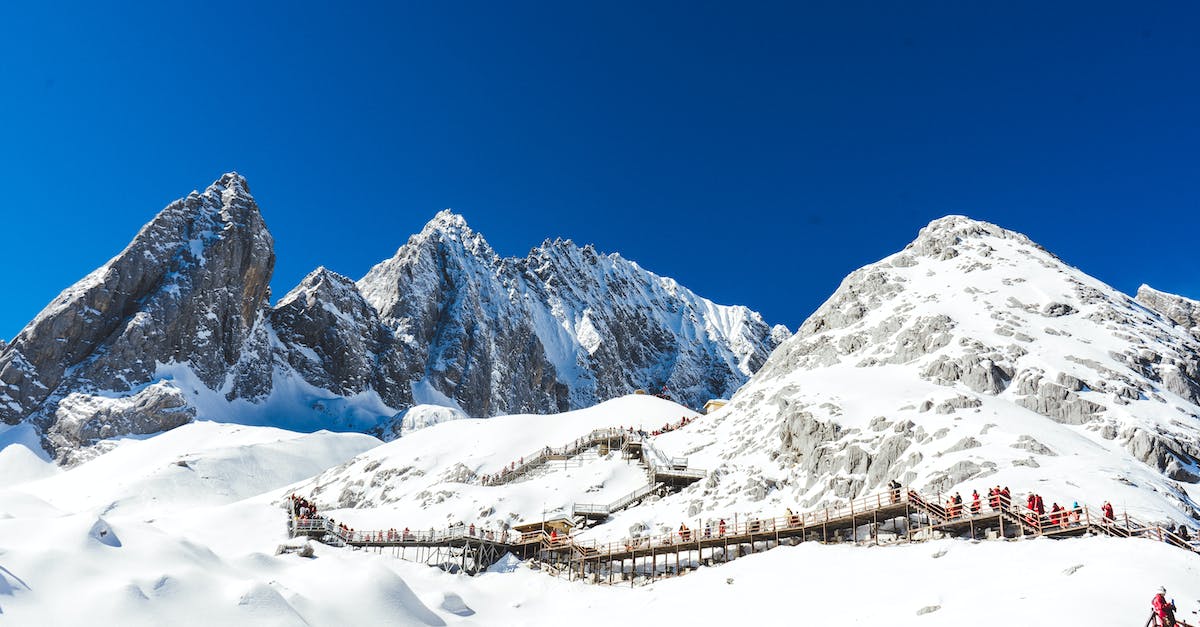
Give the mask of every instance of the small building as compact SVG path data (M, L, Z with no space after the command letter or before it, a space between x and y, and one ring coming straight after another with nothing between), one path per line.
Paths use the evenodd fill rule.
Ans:
M718 410L728 404L729 401L724 399L710 399L705 403L704 408L705 414L710 414Z
M563 517L558 517L541 521L515 525L510 529L522 534L531 533L543 530L547 533L555 531L560 535L568 535L575 526L575 522Z

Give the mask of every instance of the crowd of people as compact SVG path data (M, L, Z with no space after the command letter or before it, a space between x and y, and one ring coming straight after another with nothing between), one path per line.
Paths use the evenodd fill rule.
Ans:
M697 416L685 416L675 423L666 423L660 428L653 430L648 433L644 431L638 431L643 436L647 435L656 436L679 429L695 421ZM634 431L632 427L629 427L629 432L633 433Z
M295 516L302 520L307 520L316 517L317 513L316 504L309 501L293 493L290 497L292 504L292 510Z
M1056 502L1052 502L1050 509L1046 511L1044 498L1040 494L1032 493L1027 496L1024 509L1013 509L1010 488L997 485L986 491L987 507L993 512L1009 510L1025 519L1028 524L1037 527L1060 526L1064 528L1082 522L1083 509L1077 501L1073 501L1070 507L1061 506ZM977 490L973 490L968 501L958 491L947 499L944 507L945 517L948 521L979 515L984 512L984 497ZM801 526L802 516L787 508L782 519L782 527L777 527L778 522L772 521L770 525L756 518L748 518L744 526L744 533L756 533L783 528L793 528ZM705 522L701 533L690 529L686 523L681 523L675 534L663 536L661 543L672 544L676 536L681 543L714 537L713 522ZM1111 524L1116 520L1111 503L1106 501L1101 508L1104 522ZM894 481L889 484L892 504L899 502L900 483ZM727 533L726 519L722 518L716 524L715 537L725 537ZM647 542L648 538L634 538L626 541L627 548L636 548ZM1185 527L1167 528L1187 541L1190 537ZM920 498L915 492L909 491L910 498ZM739 534L738 529L729 529L729 533Z

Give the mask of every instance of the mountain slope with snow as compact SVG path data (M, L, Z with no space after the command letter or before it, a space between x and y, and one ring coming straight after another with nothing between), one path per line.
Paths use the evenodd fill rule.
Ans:
M1022 496L1035 491L1058 503L1114 501L1151 520L1182 522L1196 517L1200 471L1200 343L1178 325L1062 261L1021 234L953 215L933 222L902 251L850 274L835 293L733 398L731 404L687 433L671 433L662 439L718 470L711 490L694 494L694 512L720 511L732 494L748 494L758 508L829 503L880 490L893 478L931 493L968 493L1005 483Z
M90 462L0 492L0 624L243 625L550 625L559 624L608 625L616 621L701 624L745 622L748 613L760 624L850 621L907 625L994 624L1057 619L1069 607L1071 621L1114 627L1144 620L1153 590L1164 584L1185 615L1200 605L1200 564L1195 555L1153 540L1100 537L1062 540L974 541L947 539L890 546L808 543L775 548L648 585L600 585L554 577L521 563L473 577L396 559L391 553L316 545L312 559L276 550L297 543L287 537L282 499L292 492L314 497L324 511L361 528L442 525L452 520L490 526L512 518L530 522L580 494L605 498L603 489L619 490L637 477L621 473L630 463L596 454L515 483L486 487L455 482L448 472L459 465L488 472L541 441L558 442L596 427L655 424L677 418L681 407L653 397L633 396L559 416L519 416L442 423L386 445L360 434L297 434L269 428L199 422L144 439L115 441ZM684 509L694 495L710 491L738 501L738 508L768 505L732 487L725 469L688 491L634 508L621 520L586 532L609 540L689 519ZM654 438L655 445L673 456L685 442L710 436L725 421L706 415L686 427ZM796 573L821 573L798 586ZM317 466L326 469L313 478L301 478ZM350 500L331 512L346 492ZM1047 478L1059 470L1042 466Z
M59 295L0 354L0 419L11 425L29 417L42 431L49 447L68 451L113 435L153 433L189 422L196 413L182 392L173 386L157 384L162 366L185 366L204 386L230 398L259 399L270 390L269 351L262 315L269 296L268 285L274 264L273 241L243 178L231 172L206 189L171 204L143 228L123 252Z

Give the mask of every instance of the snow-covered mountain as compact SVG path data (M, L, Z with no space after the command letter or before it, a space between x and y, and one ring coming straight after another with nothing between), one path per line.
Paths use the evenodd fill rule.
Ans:
M288 541L281 504L294 492L316 503L321 514L357 529L443 529L452 522L492 531L567 513L575 503L613 503L649 480L642 465L605 445L554 458L509 483L488 483L476 479L519 464L542 447L563 445L599 428L623 427L652 431L689 413L688 408L648 395L628 395L568 413L445 420L447 408L414 407L404 418L431 426L387 443L348 433L291 434L267 427L196 422L154 437L105 440L98 458L65 470L39 458L32 425L0 426L0 477L19 477L0 488L0 610L21 624L345 624L608 624L632 615L645 622L744 622L748 611L762 624L859 621L865 624L948 625L1052 621L1070 607L1070 621L1116 626L1144 620L1153 591L1164 585L1186 614L1200 597L1196 554L1150 538L906 539L902 532L881 545L759 542L732 548L683 577L600 586L503 559L501 567L473 578L401 560L402 551L315 545L315 559L270 552ZM652 495L573 535L580 546L673 532L684 521L698 530L718 521L780 516L786 508L809 514L898 480L929 495L1008 485L1019 502L1032 491L1063 505L1076 501L1094 511L1103 500L1143 520L1197 528L1197 342L1177 296L1141 293L1135 301L1063 262L1027 238L991 224L951 216L931 223L906 249L851 274L794 337L784 342L725 408L645 441L659 454L708 471L705 477L672 493ZM341 402L363 402L361 387L379 375L373 359L344 370L334 348L357 341L376 356L385 355L372 340L371 310L386 328L399 320L353 299L350 280L318 270L269 315L275 388L253 408L269 406L284 389L317 395L304 377L340 388ZM324 292L343 292L336 307L324 307ZM797 587L796 572L822 573ZM73 590L72 603L61 603L61 590Z
M1144 509L1145 516L1161 520L1195 517L1200 495L1200 344L1187 325L1155 310L1181 311L1177 297L1135 300L1070 266L1024 236L987 223L953 215L930 223L906 249L853 272L793 337L785 342L725 407L687 435L671 433L663 438L719 470L711 490L694 496L696 510L718 510L729 493L748 493L767 502L817 504L877 491L893 479L933 492L982 490L1001 482L1020 492L1038 490L1059 501L1111 499Z
M183 389L169 381L165 371L184 367L199 384L226 398L262 399L271 389L270 350L264 316L274 262L273 242L243 177L228 173L202 193L195 192L171 204L148 223L121 253L55 298L0 354L0 419L9 425L28 419L41 429L48 448L70 451L81 445L117 435L153 433L185 424L196 416L196 408Z
M545 507L583 493L595 499L629 481L625 462L602 456L519 483L488 488L473 486L460 502L437 490L409 493L458 459L479 458L494 467L528 446L527 427L545 426L551 439L639 415L650 421L674 416L681 408L653 398L633 397L563 416L518 416L444 423L387 445L360 434L297 434L270 428L198 422L147 439L122 439L106 454L66 470L44 463L50 476L0 485L0 623L19 625L252 625L257 626L430 625L607 625L636 616L638 623L739 624L751 613L756 624L781 625L803 622L937 626L1051 620L1070 607L1071 620L1089 625L1117 627L1144 621L1153 590L1164 584L1187 617L1197 605L1200 564L1194 554L1153 540L1097 537L1064 540L966 541L951 538L878 547L810 542L769 549L648 585L597 585L506 561L501 568L473 577L399 559L395 551L354 550L313 543L313 558L276 551L289 543L281 501L290 493L306 494L320 483L322 511L361 528L443 525L448 515L471 524L493 507L504 515L515 506L522 522L539 520ZM626 523L679 523L675 505L688 500L682 495L643 505L622 520ZM325 512L326 502L339 499L338 467L365 480L346 496L384 505ZM0 454L21 446L4 442L16 427L0 426ZM605 525L596 532L622 538L629 530ZM404 505L414 498L430 501L429 511ZM796 586L797 571L821 573ZM10 468L0 455L0 476L11 477ZM303 479L320 468L329 469L314 481ZM706 418L676 433L686 434ZM394 466L406 455L413 463Z
M642 387L656 391L664 385L672 396L687 406L698 407L708 399L730 396L765 360L770 351L789 334L784 327L770 328L757 313L741 306L720 306L615 254L601 255L590 246L581 247L568 240L546 241L523 259L501 259L462 217L446 211L439 214L390 259L374 267L358 284L363 296L377 308L383 322L393 331L414 371L411 375L458 401L470 416L484 416L522 411L550 412L585 407Z
M393 438L402 428L468 415L483 417L519 412L553 412L582 407L644 387L667 387L675 397L692 406L734 392L787 334L744 307L719 306L616 255L602 256L564 241L548 242L525 259L501 259L459 216L443 211L396 253L357 283L319 267L271 308L269 286L274 263L273 242L244 178L231 172L206 189L173 203L147 224L123 252L57 297L9 344L0 346L0 420L10 425L28 421L41 432L44 446L62 460L77 461L77 452L108 437L161 432L200 418L307 429L361 430ZM407 413L421 404L445 407Z

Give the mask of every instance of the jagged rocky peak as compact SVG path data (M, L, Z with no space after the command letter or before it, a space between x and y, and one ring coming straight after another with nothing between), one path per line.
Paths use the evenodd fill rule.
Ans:
M0 400L0 417L11 424L33 415L52 447L78 445L101 433L144 433L174 426L192 414L181 398L150 385L161 367L185 366L202 383L231 397L258 398L270 387L268 340L260 325L274 263L273 242L244 178L229 172L204 190L171 203L149 222L120 254L59 295L0 353L0 380L5 398ZM162 407L163 420L145 420L145 407ZM117 401L126 396L139 398L127 412Z
M1144 284L1139 287L1136 297L1137 302L1155 311L1186 330L1194 337L1200 339L1200 301L1156 290Z
M278 341L275 352L309 384L339 395L350 396L373 389L392 407L411 403L411 392L403 375L404 367L395 350L392 336L381 323L375 310L361 295L354 281L320 266L304 278L300 284L283 297L271 311L270 320Z
M660 277L615 254L603 255L590 245L580 246L568 239L547 240L524 258L501 259L480 235L469 228L461 216L443 211L399 249L395 256L372 269L357 283L364 297L379 311L381 322L395 334L411 370L426 385L451 398L471 415L491 415L502 412L547 412L582 407L641 388L666 386L681 402L698 407L709 398L729 395L759 366L788 330L769 327L758 314L744 307L724 307L701 298L669 278Z
M457 287L453 282L444 283L435 276L437 269L452 268L459 270L455 274L489 272L490 267L499 263L499 258L484 238L469 227L463 217L448 210L442 210L399 249L393 257L373 267L358 283L361 293L377 309L382 319L402 325L397 330L401 337L411 336L401 323L420 314L430 314L429 308L437 307L439 289ZM414 282L416 276L425 280Z
M462 215L456 213L449 209L444 209L436 214L423 228L419 233L411 237L408 244L417 243L428 240L433 240L453 244L456 249L460 246L462 251L468 254L482 259L495 260L499 258L483 236L472 229Z
M1117 455L1140 461L1170 480L1197 481L1200 464L1200 341L1101 282L1068 265L1025 236L985 222L952 215L929 223L912 243L899 252L851 273L830 297L735 396L726 415L744 427L729 434L735 450L748 450L768 432L778 433L778 460L814 499L863 494L895 478L935 490L1019 468L1034 468L1048 451L1114 449Z
M381 322L395 336L412 390L432 390L457 402L470 416L485 416L523 412L555 412L567 409L566 388L557 381L523 301L519 281L481 235L472 231L461 216L443 210L389 259L375 266L357 283L362 295L378 310Z
M445 210L358 282L319 267L271 308L268 286L274 265L273 241L244 179L232 173L166 207L143 228L124 251L60 295L8 345L0 347L0 418L11 425L27 419L41 430L47 448L67 457L101 438L166 430L193 419L202 408L207 419L281 421L287 426L390 430L409 418L402 411L421 404L451 408L437 416L486 416L522 412L556 412L582 407L641 388L665 386L681 400L698 408L710 397L727 396L752 373L787 332L746 308L715 305L669 279L651 274L629 261L560 239L533 250L527 258L502 259L459 215Z

